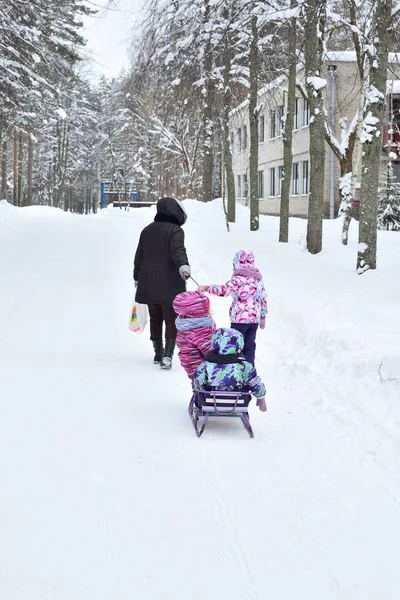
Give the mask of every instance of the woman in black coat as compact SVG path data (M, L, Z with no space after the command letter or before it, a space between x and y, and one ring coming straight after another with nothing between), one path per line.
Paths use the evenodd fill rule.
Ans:
M171 369L177 331L175 325L176 314L171 306L175 297L186 289L186 280L190 275L190 268L184 244L184 233L181 227L186 221L187 215L179 202L175 198L164 197L157 202L157 213L153 223L144 228L141 233L134 261L134 271L133 275L137 288L135 301L148 305L150 320L150 335L155 351L154 364L160 364L163 369ZM163 344L162 329L165 320L165 348Z

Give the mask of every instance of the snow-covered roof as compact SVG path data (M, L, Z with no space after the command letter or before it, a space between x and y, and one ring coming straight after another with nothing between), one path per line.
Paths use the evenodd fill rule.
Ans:
M356 51L327 51L324 55L324 62L356 62ZM277 77L266 85L261 88L258 92L258 97L261 97L275 89L284 87L284 83L287 78L286 74L282 74ZM250 101L246 100L230 111L230 118L247 107ZM389 63L400 63L400 53L389 53ZM393 86L394 84L393 90L388 90L395 94L400 94L400 80L393 80ZM300 71L304 68L303 65L298 65L297 70ZM391 80L388 80L388 85Z
M327 51L324 56L325 60L336 62L356 62L356 52L354 51Z
M356 51L345 51L327 51L324 56L324 61L341 62L356 62ZM389 63L394 63L398 62L400 65L400 53L395 53L391 52L389 55Z

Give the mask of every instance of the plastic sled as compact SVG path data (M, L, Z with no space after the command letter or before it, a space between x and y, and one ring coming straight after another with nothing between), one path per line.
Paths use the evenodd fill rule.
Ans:
M248 406L251 399L251 394L247 392L210 391L201 390L201 391L194 392L190 401L188 411L197 436L200 437L204 431L210 417L232 417L239 418L243 424L250 437L253 438L254 434L250 422L248 410Z

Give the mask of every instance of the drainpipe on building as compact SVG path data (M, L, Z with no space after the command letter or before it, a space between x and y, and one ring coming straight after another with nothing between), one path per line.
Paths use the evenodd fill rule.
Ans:
M332 133L336 132L335 131L335 124L336 102L336 84L335 77L336 65L329 65L328 70L330 77L331 106L331 115L330 113ZM330 155L330 219L335 219L335 156L333 150L331 150Z

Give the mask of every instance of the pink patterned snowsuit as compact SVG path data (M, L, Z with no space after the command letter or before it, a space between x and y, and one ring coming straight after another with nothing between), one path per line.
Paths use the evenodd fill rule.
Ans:
M178 316L176 320L176 326L178 331L176 341L179 350L178 354L181 364L191 379L196 368L201 364L204 359L206 354L212 349L211 338L215 328L215 324L212 318L208 315L210 303L209 300L202 292L197 291L195 292L185 292L177 295L173 302L173 307Z
M232 278L226 283L222 285L216 285L204 286L204 291L214 295L223 296L232 296L233 300L230 309L230 315L231 323L260 323L261 319L265 319L267 312L267 298L265 289L261 274L254 266L254 255L252 251L239 250L234 257L233 262L234 272Z

